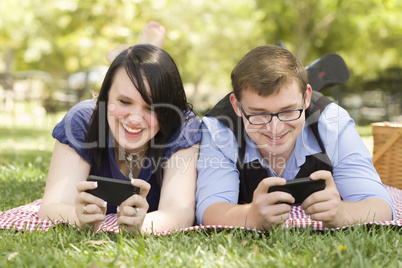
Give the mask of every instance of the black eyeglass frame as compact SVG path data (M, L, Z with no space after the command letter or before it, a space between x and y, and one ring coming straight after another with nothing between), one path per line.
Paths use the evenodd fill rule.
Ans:
M279 121L285 122L294 121L300 118L303 112L305 105L305 92L303 95L303 103L302 108L298 109L292 109L283 111L276 113L261 113L249 115L247 115L243 109L240 101L238 99L238 105L241 111L245 117L251 125L264 125L269 123L272 121L273 117L277 117ZM294 111L298 111L300 112L298 117L293 119L285 120L280 119L279 115L283 113L294 112ZM262 123L252 123L250 120L251 117L256 116L266 116L264 115L269 115L271 116L269 121Z

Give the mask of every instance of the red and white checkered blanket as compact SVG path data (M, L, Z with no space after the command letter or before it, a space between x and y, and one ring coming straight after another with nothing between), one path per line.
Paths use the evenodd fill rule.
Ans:
M41 198L29 204L11 209L6 211L0 215L0 229L14 229L22 231L36 231L34 230L46 231L50 228L52 228L59 224L67 224L73 226L75 226L65 221L56 220L38 219L38 213L41 202ZM314 230L328 230L321 221L313 221L301 210L300 206L293 206L290 214L290 218L282 224L282 228L310 228ZM390 196L396 210L396 220L390 221L377 221L364 223L370 225L389 225L402 226L402 190L390 186L386 186L389 192ZM99 228L98 231L119 232L119 228L117 222L116 214L109 214ZM194 226L178 230L183 232L200 229L233 229L237 227L231 226L207 225L209 226ZM155 235L167 235L173 232L168 230L157 234ZM332 229L333 230L347 228L348 226Z

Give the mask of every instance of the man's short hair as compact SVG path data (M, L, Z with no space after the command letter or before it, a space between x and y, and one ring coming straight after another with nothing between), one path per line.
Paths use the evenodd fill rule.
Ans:
M287 50L278 46L272 45L264 45L256 48L247 53L238 63L233 70L231 74L232 85L234 93L237 99L240 100L241 92L245 90L250 90L261 96L267 96L279 90L283 85L288 84L294 81L298 84L302 93L304 93L307 88L308 78L307 71L297 58Z

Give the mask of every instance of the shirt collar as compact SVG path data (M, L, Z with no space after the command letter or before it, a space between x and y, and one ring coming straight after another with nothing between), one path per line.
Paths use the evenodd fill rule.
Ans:
M291 154L290 159L294 158L298 167L302 166L306 160L306 156L311 155L322 152L316 139L313 133L310 128L305 126L300 134L296 140L295 147ZM254 141L247 135L246 138L246 144L245 157L244 159L245 163L251 162L257 159L263 167L271 169L267 163L263 159Z
M312 131L309 127L305 126L296 141L295 147L293 151L294 156L296 160L297 166L301 166L305 163L306 159L306 156L313 155L322 152L322 151Z
M261 156L260 152L257 147L257 146L253 140L247 135L246 138L246 147L244 159L244 163L252 162L253 161L258 160L262 167L266 168L267 169L269 174L271 174L267 176L277 176L277 175L271 167L264 161L262 156Z
M246 138L246 148L245 152L244 161L246 163L251 162L255 160L258 160L263 167L269 167L267 163L263 160L263 158L260 153L255 142L247 135Z

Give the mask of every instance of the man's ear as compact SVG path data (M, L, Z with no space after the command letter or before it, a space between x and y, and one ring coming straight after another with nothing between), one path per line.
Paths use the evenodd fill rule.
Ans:
M234 94L235 93L231 93L230 97L230 101L233 109L237 116L241 117L242 115L238 105L238 101Z
M312 93L312 88L310 84L307 84L307 88L305 94L305 108L306 110L309 106L311 101Z

